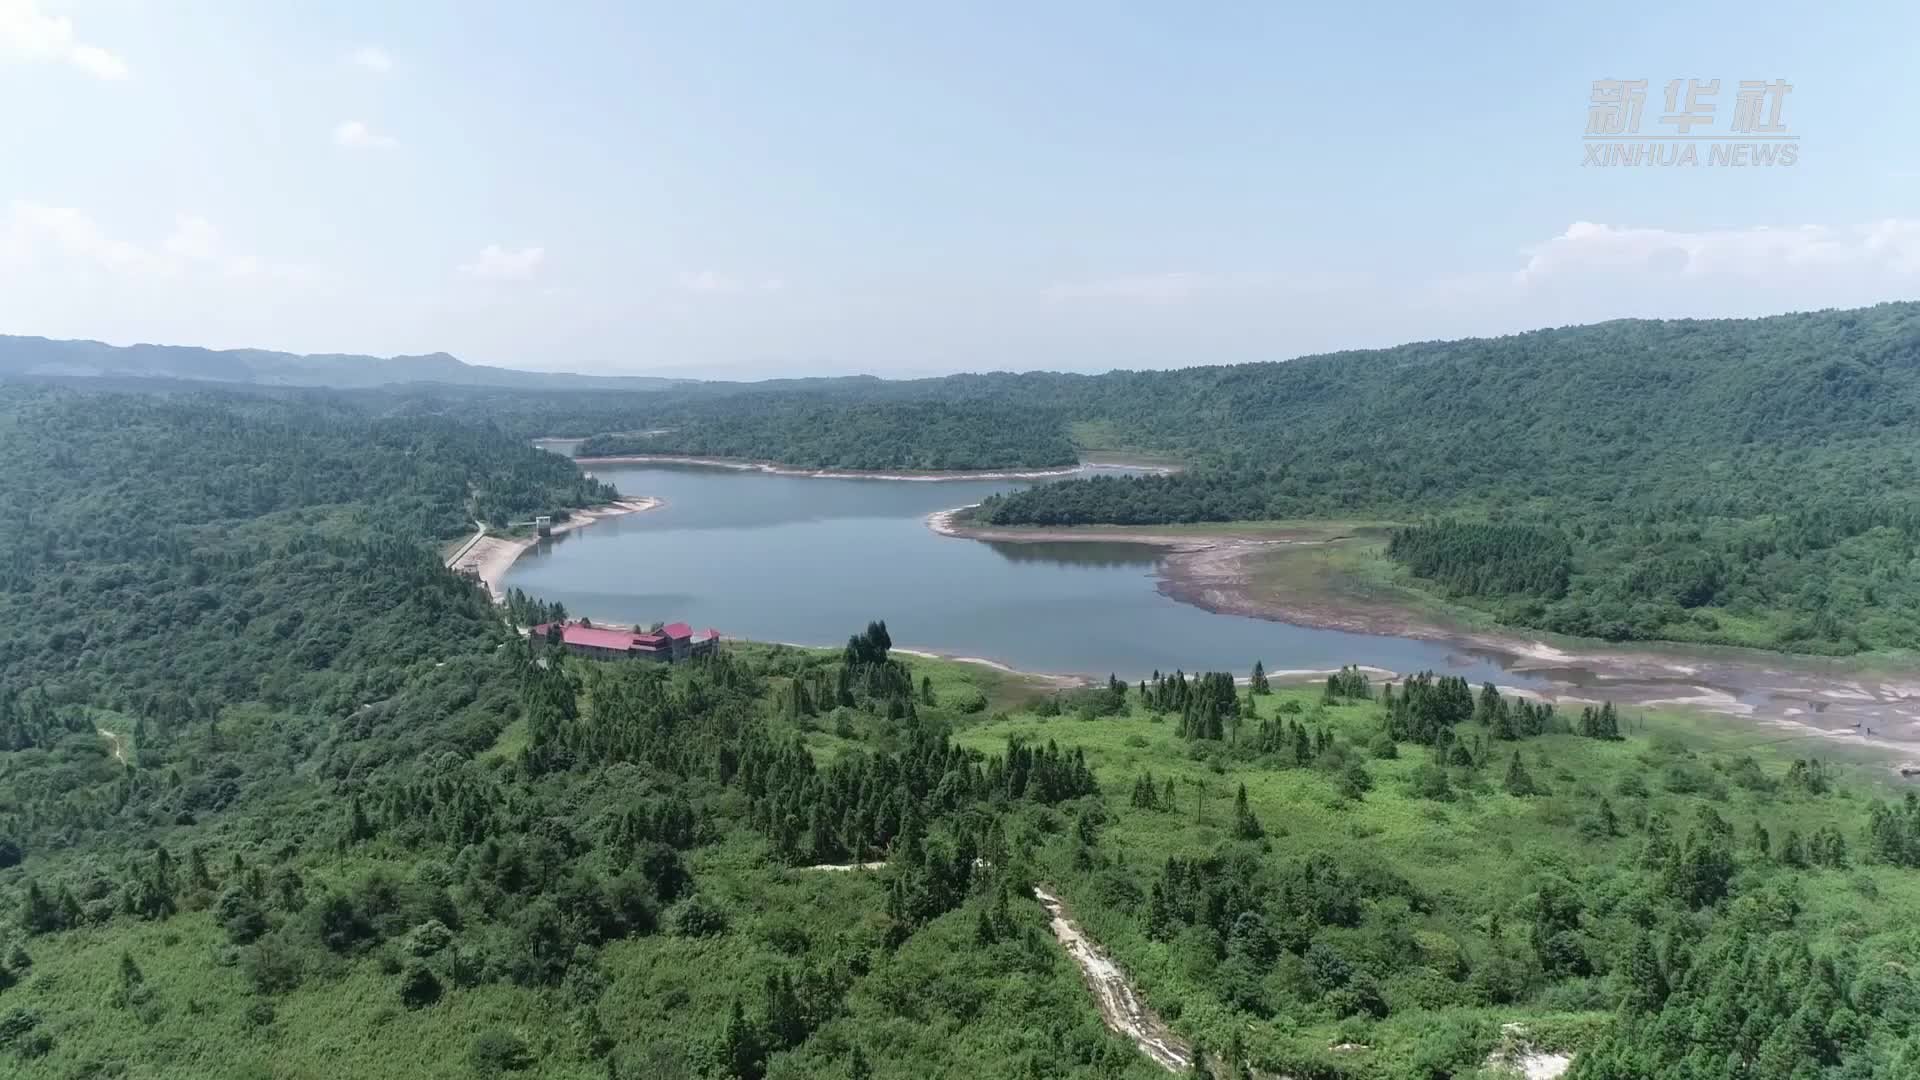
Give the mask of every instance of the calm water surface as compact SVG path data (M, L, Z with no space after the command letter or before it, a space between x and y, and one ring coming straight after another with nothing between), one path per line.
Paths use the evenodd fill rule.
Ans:
M1517 680L1492 663L1433 642L1314 629L1206 611L1170 600L1156 591L1157 548L1123 543L991 543L934 535L923 522L927 514L1026 485L1019 481L832 480L703 467L597 466L591 470L626 493L665 498L660 510L608 520L558 537L521 557L506 584L565 604L570 613L620 622L685 621L731 636L833 647L874 618L884 618L899 646L996 660L1023 670L1142 677L1154 670L1248 669L1257 658L1273 669L1319 669L1359 662L1400 671L1428 669L1511 683Z

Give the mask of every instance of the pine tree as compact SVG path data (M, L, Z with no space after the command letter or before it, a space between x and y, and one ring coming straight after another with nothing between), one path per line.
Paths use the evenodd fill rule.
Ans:
M366 813L360 797L356 794L352 798L350 804L347 840L349 844L356 844L369 838L374 834L374 828Z
M1234 824L1233 828L1235 837L1242 840L1258 840L1264 835L1264 831L1249 806L1246 787L1243 782L1239 787L1236 795L1234 811Z
M197 845L189 849L188 880L189 887L196 890L210 892L214 886L205 859L203 849Z
M1623 983L1622 1008L1630 1013L1656 1013L1667 997L1668 989L1650 934L1643 930L1636 934L1620 976Z
M1608 799L1603 796L1600 801L1597 813L1605 836L1614 837L1621 835L1617 816Z
M1262 662L1257 660L1253 667L1250 684L1251 692L1256 695L1267 695L1271 693L1270 683Z
M772 1049L788 1049L798 1045L806 1039L808 1033L804 1012L793 987L792 979L785 971L767 976L765 988L767 1026L772 1037Z
M1503 783L1504 790L1509 794L1519 797L1526 797L1536 794L1536 788L1533 781L1522 762L1519 751L1515 750L1512 756Z
M994 944L996 936L992 921L987 909L984 905L979 910L976 922L975 935L975 945L983 948Z
M725 1030L722 1060L730 1075L738 1080L759 1080L762 1074L763 1054L758 1035L748 1023L739 999L735 999L732 1003Z
M144 982L144 974L129 951L123 950L120 955L118 963L121 990L126 993Z

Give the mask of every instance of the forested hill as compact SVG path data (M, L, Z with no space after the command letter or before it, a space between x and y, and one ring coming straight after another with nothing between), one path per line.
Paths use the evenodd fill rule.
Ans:
M993 402L830 402L789 395L750 395L708 403L670 421L676 426L645 434L603 435L585 441L575 453L581 457L645 454L685 454L771 461L802 467L883 470L967 470L1063 466L1077 463L1078 455L1057 413L1033 407Z
M278 387L370 387L425 382L454 386L598 390L652 391L683 384L688 380L653 377L599 376L519 370L468 364L446 353L412 356L377 357L351 354L298 354L260 349L217 350L191 346L136 345L114 346L95 341L0 335L0 374L12 376L173 379Z
M1502 545L1568 549L1566 571L1513 578L1473 571L1487 539L1464 532L1407 537L1396 550L1414 553L1434 583L1515 623L1608 638L1682 638L1825 652L1920 645L1920 499L1910 481L1920 463L1920 304L1734 321L1617 322L1492 340L1429 343L1265 365L1112 376L1061 386L1060 408L1138 445L1186 453L1194 466L1180 475L1071 482L996 499L982 511L993 523L1148 523L1303 517L1463 517L1509 523L1519 529Z
M374 670L478 634L489 641L498 619L441 568L434 541L470 532L475 513L494 524L607 500L614 492L561 460L483 428L450 422L374 420L323 400L280 402L226 394L156 397L12 387L0 389L0 666L13 691L31 686L103 707L120 707L141 693L219 699L227 692L290 701L329 671L350 667L359 685L377 684ZM442 620L435 636L415 635L400 629L427 611Z

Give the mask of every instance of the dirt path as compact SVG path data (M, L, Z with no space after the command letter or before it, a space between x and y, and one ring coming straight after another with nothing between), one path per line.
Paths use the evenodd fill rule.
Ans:
M1049 914L1052 933L1079 969L1107 1028L1128 1038L1147 1057L1170 1072L1181 1073L1191 1067L1192 1046L1172 1032L1161 1017L1143 1003L1130 980L1104 950L1085 935L1069 914L1062 899L1043 885L1035 885L1032 893ZM885 861L844 864L820 864L804 868L811 871L842 872L884 869Z
M1062 899L1044 886L1035 885L1034 896L1050 914L1051 931L1080 970L1107 1027L1131 1040L1142 1053L1170 1072L1179 1073L1191 1068L1193 1048L1176 1034L1140 998L1131 981L1106 952L1085 935L1069 915Z
M126 741L124 737L107 729L96 726L96 733L108 742L111 756L123 766L131 764L126 747Z
M486 527L484 523L475 519L476 532L469 538L446 559L446 564L449 569L455 568L468 554L472 549L486 537Z

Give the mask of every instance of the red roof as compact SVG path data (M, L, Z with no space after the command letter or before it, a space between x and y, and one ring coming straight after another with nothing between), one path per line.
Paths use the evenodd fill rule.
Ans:
M562 639L565 644L572 646L591 647L624 651L628 650L635 644L635 636L631 630L615 630L569 624L562 630Z
M572 646L622 651L661 652L670 650L676 641L687 641L695 635L688 623L678 622L665 626L658 632L586 626L575 623L544 623L531 628L531 634L537 638L545 638L551 628L559 628L562 642ZM718 630L709 628L701 635L703 639L719 639Z

